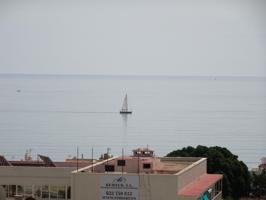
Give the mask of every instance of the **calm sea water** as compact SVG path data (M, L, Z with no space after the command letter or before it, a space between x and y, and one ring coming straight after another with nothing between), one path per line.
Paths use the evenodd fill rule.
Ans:
M96 157L105 152L110 148L110 152L115 155L120 155L123 147L128 155L133 148L149 146L154 149L157 155L162 156L173 150L190 145L225 146L234 153L250 167L258 166L261 157L266 156L266 79L261 78L181 77L121 77L99 76L58 76L0 75L0 154L4 155L9 159L22 159L26 149L32 149L33 156L40 154L48 155L54 160L63 160L68 157L76 155L76 149L79 145L79 152L83 153L84 157L91 157L91 151L93 147ZM123 98L128 93L129 107L133 110L133 114L125 116L119 114Z

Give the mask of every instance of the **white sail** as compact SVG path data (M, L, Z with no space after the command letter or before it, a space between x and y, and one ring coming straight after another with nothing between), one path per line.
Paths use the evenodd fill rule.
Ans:
M127 98L127 94L126 94L124 99L121 111L128 111L128 107Z
M124 98L123 105L122 104L122 109L120 110L120 114L133 114L131 113L133 112L128 110L128 106L127 93Z

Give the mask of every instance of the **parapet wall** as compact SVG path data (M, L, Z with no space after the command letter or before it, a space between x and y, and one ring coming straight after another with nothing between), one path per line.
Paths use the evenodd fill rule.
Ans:
M177 180L175 175L150 174L130 174L110 173L89 173L83 172L85 173L72 173L72 189L73 199L78 200L85 200L89 199L94 200L104 199L100 196L104 194L100 191L103 185L102 180L107 179L107 180L113 177L114 179L118 177L124 176L130 183L130 179L137 179L137 189L135 190L138 194L139 200L177 200L176 186L177 188ZM117 191L111 189L110 192ZM133 200L134 198L128 198Z
M206 158L202 158L187 167L176 174L178 176L177 179L177 192L179 192L182 188L198 178L199 177L207 172L207 160Z
M72 170L73 172L73 168L66 168L44 167L25 167L17 166L19 167L13 166L3 166L1 167L0 168L0 185L35 185L33 184L40 185L47 184L66 185L70 185L70 176Z

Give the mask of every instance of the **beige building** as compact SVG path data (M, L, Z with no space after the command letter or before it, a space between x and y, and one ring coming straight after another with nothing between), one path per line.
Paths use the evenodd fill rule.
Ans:
M94 200L173 200L222 199L222 175L206 173L207 162L206 158L190 158L186 157L172 158L160 158L155 156L152 150L146 148L133 150L133 156L127 156L115 157L93 163L79 164L80 168L78 170L72 166L68 167L61 163L61 167L51 165L52 161L46 161L46 166L0 166L0 184L5 196L9 199L25 199L30 196L36 199L52 199Z

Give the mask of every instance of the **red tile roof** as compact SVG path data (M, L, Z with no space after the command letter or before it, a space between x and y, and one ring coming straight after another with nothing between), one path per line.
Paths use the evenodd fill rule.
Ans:
M36 167L53 167L51 166L47 166L44 162L40 161L9 161L12 166L19 166ZM66 162L53 162L55 168L56 167L65 167L76 168L77 166L77 162L75 161L68 161ZM93 163L90 161L78 161L78 167L81 168L91 165Z
M222 175L218 174L205 174L199 177L199 178L188 185L181 190L178 194L178 195L183 196L198 196L202 193L209 189L209 187L213 185L215 183L222 178Z
M20 161L9 161L12 166L29 166L40 167L44 166L44 163L40 161L26 161L22 160Z

